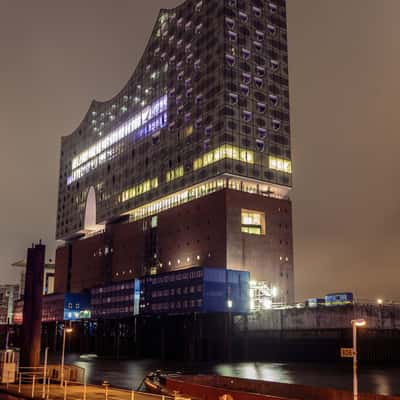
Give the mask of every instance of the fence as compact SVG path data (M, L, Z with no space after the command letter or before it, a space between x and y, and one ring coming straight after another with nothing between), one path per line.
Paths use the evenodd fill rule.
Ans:
M86 384L85 376L83 371L83 375L75 372L69 375L76 378L75 380L65 379L63 383L60 380L60 373L59 366L50 366L45 369L45 367L29 368L20 368L16 378L9 382L5 386L8 392L25 398L30 398L50 400L155 400L188 400L181 397L177 393L174 397L121 389L114 388L107 381L100 386ZM72 366L65 366L64 378L68 378L67 369L69 368L73 371ZM80 376L84 379L79 381Z

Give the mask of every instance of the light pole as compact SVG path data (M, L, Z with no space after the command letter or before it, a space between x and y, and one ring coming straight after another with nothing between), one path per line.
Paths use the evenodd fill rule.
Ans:
M367 322L363 319L358 319L356 320L352 320L351 322L353 330L353 396L354 400L358 400L358 388L357 367L357 328L360 327L365 327Z
M66 328L64 324L63 330L63 334L62 353L61 359L60 376L60 383L61 387L63 385L64 377L64 363L65 353L66 335L67 333L71 333L73 331L72 328Z

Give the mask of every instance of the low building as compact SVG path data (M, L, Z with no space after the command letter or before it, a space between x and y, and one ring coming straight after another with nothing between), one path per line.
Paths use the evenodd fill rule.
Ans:
M8 284L4 285L0 285L0 325L4 324L8 324L12 322L14 309L14 301L18 298L19 292L19 285L11 285Z
M90 295L87 293L66 293L64 294L55 294L43 296L42 322L74 321L84 319L88 319L91 317L90 308ZM13 324L20 325L23 321L23 307L24 301L21 299L15 302L15 307L13 317Z
M245 313L249 312L249 283L250 273L242 271L236 271L217 268L198 267L159 274L154 276L147 276L142 279L140 305L140 314L158 314L191 313L222 312Z
M43 291L43 295L48 295L54 293L55 269L55 264L50 258L47 263L46 262L44 268ZM12 264L12 267L16 267L20 268L20 275L19 294L18 298L22 298L24 295L25 284L26 270L26 260L20 260Z
M140 280L136 279L112 284L109 285L96 287L91 290L91 311L92 319L104 319L127 318L139 314L140 282Z

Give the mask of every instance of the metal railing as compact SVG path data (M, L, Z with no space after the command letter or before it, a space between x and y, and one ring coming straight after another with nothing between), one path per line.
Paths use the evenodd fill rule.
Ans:
M96 385L87 385L85 375L82 382L66 380L61 384L59 377L52 377L50 373L51 368L47 368L46 375L44 367L30 368L23 368L21 367L17 373L16 379L12 382L9 382L5 385L8 392L26 398L30 398L50 400L98 400L100 399L109 400L109 397L120 400L183 400L190 399L182 397L178 392L175 396L170 396L154 394L132 390L121 389L112 387L108 382L104 382L102 386Z

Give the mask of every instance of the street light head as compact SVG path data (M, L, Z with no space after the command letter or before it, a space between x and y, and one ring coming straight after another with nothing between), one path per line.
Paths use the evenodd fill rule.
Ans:
M368 324L367 323L365 319L356 319L358 320L353 320L351 321L352 325L355 325L357 327L364 327Z
M72 333L73 331L73 329L71 328L67 328L65 329L66 333Z
M377 300L377 304L380 305L384 304L383 303L383 299L379 298Z

